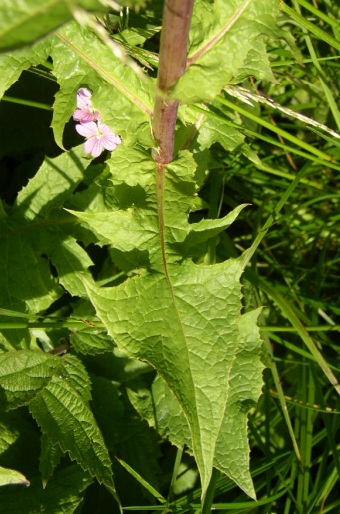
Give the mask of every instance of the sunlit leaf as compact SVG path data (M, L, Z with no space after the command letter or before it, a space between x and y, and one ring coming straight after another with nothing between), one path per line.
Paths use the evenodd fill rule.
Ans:
M204 100L212 100L221 90L225 86L240 74L243 68L253 66L252 72L259 78L272 78L263 42L263 35L273 35L276 28L275 17L278 11L278 5L276 0L260 0L256 2L249 0L231 0L227 2L223 0L217 0L212 3L207 0L195 1L190 33L190 40L186 71L174 88L173 95L184 103L191 103ZM255 66L248 56L252 51L252 58L256 49L256 59Z

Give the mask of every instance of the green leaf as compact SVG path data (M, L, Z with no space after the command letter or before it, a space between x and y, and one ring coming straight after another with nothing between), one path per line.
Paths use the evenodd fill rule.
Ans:
M174 88L173 95L183 103L189 103L212 100L223 88L249 66L256 51L256 66L252 70L256 77L263 78L271 78L262 35L273 35L276 29L275 18L278 11L278 4L276 0L259 0L255 2L248 0L231 0L227 2L223 0L217 0L212 3L207 0L195 1L190 33L190 37L187 64L187 69Z
M100 212L83 212L69 211L87 224L94 232L102 244L110 244L115 248L122 251L143 250L149 253L149 259L158 267L161 260L161 251L159 241L159 230L158 211L155 187L155 164L147 154L130 148L119 147L108 162L112 175L112 181L116 184L115 192L117 207L123 207ZM184 212L191 210L194 206L194 201L191 197L196 189L193 174L195 163L188 153L183 153L180 159L168 168L167 195L173 198L172 202L164 201L164 207L170 217L168 229L172 244L180 245L182 253L188 247L210 239L228 227L235 219L244 206L240 206L231 213L220 220L205 220L195 224L188 224ZM127 177L121 179L125 172Z
M49 354L38 351L19 351L0 354L0 384L4 391L10 408L13 408L27 404L36 396L39 391L47 385L55 374L68 381L72 386L81 396L85 402L89 402L91 398L91 385L86 371L84 367L77 357L67 354L62 358Z
M91 383L87 372L84 366L80 360L74 355L66 354L60 360L60 364L58 368L58 372L63 379L68 381L72 386L78 393L87 404L91 399Z
M26 477L17 471L10 469L2 467L0 467L0 486L2 486L12 484L17 484L29 486L30 484Z
M258 356L254 359L254 355L259 354L261 342L256 322L261 309L257 309L241 316L239 342L234 363L230 368L228 392L224 406L224 414L217 440L213 465L229 476L244 490L251 496L255 496L248 470L247 420L246 413L257 401L262 387L261 373L264 367ZM187 446L192 452L192 442L187 421L176 398L164 380L157 376L152 386L152 392L145 391L135 392L129 389L129 397L141 416L147 420L152 427L157 427L161 435L169 438L172 443L179 447Z
M89 327L79 330L73 332L70 336L70 340L73 348L78 352L85 354L93 355L97 353L101 353L111 351L115 348L115 343L109 338L107 336L106 330L102 328L97 328L89 326Z
M9 408L15 408L29 403L37 394L41 389L47 385L51 378L60 361L57 357L40 352L30 351L19 351L15 352L7 352L0 355L0 385L4 393Z
M72 12L75 7L82 7L86 9L105 12L107 8L104 3L97 0L78 0L73 2L64 0L17 0L14 2L11 0L2 0L0 7L0 51L7 51L17 47L32 43L38 39L59 27L72 18Z
M7 89L18 80L22 72L32 66L37 66L42 62L46 61L51 50L51 41L45 40L35 44L31 47L15 50L5 54L0 54L0 99Z
M188 420L193 451L200 471L203 494L208 486L213 466L219 464L217 450L223 425L232 445L229 428L225 426L225 407L230 401L235 415L235 429L240 431L240 455L232 454L233 461L225 471L250 495L254 496L248 465L249 457L245 429L248 404L260 394L261 373L259 341L256 325L257 312L250 321L256 344L250 345L253 362L246 370L252 379L244 385L245 391L254 386L254 390L248 397L239 387L239 380L249 380L243 377L243 364L244 318L241 314L241 288L240 279L243 269L242 259L233 259L211 266L194 264L188 257L191 248L223 231L236 217L242 206L220 220L205 220L196 224L189 224L187 218L194 205L193 196L195 192L195 162L189 152L183 152L178 160L157 173L155 164L147 155L130 148L118 151L109 161L118 206L110 212L94 212L74 213L94 231L102 242L122 251L130 251L137 248L148 253L149 264L146 270L116 287L101 288L86 280L86 288L99 317L120 349L130 356L150 363L168 385ZM254 384L252 369L258 381Z
M41 441L41 448L39 469L41 473L42 481L44 489L48 481L51 477L55 468L59 464L60 460L64 453L58 444L54 444L51 439L46 434L42 434Z
M55 209L59 209L84 177L88 163L83 154L82 147L78 147L53 159L46 157L42 165L37 173L19 193L16 200L13 214L17 217L23 217L27 220L44 220Z
M102 437L89 406L90 394L90 382L86 371L81 363L75 356L67 355L61 358L41 352L28 351L0 353L0 383L9 407L14 408L28 403L30 411L49 439L48 445L44 444L42 456L42 468L45 474L44 479L48 478L52 471L46 464L46 452L51 453L53 445L59 445L63 452L68 452L72 459L76 459L78 463L94 477L109 487L113 487L109 456ZM56 463L52 463L52 469Z
M54 444L59 444L64 452L68 452L71 458L76 460L80 465L101 483L113 489L113 484L110 459L102 436L87 403L78 392L71 381L62 375L54 376L45 388L30 402L29 407L31 413L41 428L51 439Z

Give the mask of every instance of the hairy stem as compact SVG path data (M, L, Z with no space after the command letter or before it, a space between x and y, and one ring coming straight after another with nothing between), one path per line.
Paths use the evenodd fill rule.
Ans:
M186 66L186 62L189 30L194 0L165 0L163 18L163 23L160 47L160 55L156 96L153 117L153 132L158 146L153 152L153 157L156 162L163 165L173 161L174 141L174 136L178 105L178 101L171 99L169 93L172 88L185 70Z

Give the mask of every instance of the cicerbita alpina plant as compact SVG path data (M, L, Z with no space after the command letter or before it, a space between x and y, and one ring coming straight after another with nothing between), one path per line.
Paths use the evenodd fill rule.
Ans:
M95 158L99 156L103 151L105 149L111 151L115 150L118 144L121 144L121 138L110 130L108 126L101 123L101 118L97 109L92 106L91 93L87 88L80 88L77 93L77 108L73 115L73 119L80 122L76 127L77 132L87 138L84 147L85 153L90 154Z

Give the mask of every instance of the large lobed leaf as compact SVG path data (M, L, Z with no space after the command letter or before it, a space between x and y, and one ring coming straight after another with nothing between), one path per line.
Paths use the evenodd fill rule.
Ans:
M253 498L254 492L249 472L249 456L246 429L247 410L260 394L262 365L259 358L260 340L256 324L257 312L241 316L241 287L240 278L243 268L241 259L233 259L211 266L193 263L190 257L198 246L202 249L209 239L225 229L236 217L243 206L219 220L206 220L193 224L188 223L187 217L194 204L196 164L189 152L183 152L178 160L168 166L166 170L158 170L148 155L129 148L119 148L109 162L113 183L116 187L116 207L109 211L73 212L96 233L99 241L122 251L145 251L148 255L146 269L117 287L101 288L86 280L87 290L99 316L119 348L131 356L148 362L154 366L173 394L189 425L192 448L201 474L203 494L208 486L213 466L221 468Z

